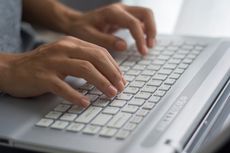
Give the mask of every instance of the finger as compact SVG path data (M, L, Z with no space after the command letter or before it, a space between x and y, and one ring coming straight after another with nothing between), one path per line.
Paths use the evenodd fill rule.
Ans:
M90 103L87 97L86 97L82 95L77 91L74 89L68 84L62 80L57 77L55 78L51 78L53 79L49 82L51 83L50 88L50 92L51 92L57 95L62 97L67 100L75 104L76 104L80 105L84 107L88 107L90 104Z
M147 53L146 43L144 37L144 33L141 26L141 22L136 18L128 12L125 11L125 10L118 7L117 9L111 11L109 15L107 14L105 14L105 16L106 20L113 24L117 24L122 27L128 28L130 30L131 34L135 40L137 45L138 50L144 55ZM113 18L110 17L113 16Z
M74 58L86 60L93 59L88 56L89 53L87 52L86 54L85 50L87 50L91 52L91 54L95 52L96 54L92 56L98 57L94 60L91 61L97 61L102 58L97 55L100 54L103 49L104 52L120 74L122 74L121 69L120 71L119 67L116 62L109 53L109 52L104 49L104 48L97 45L80 40L74 37L68 36L66 38L65 36L61 42L65 42L61 44L63 44L63 49L67 55L65 55L71 58ZM120 87L118 83L118 90L120 91L123 89L121 85ZM58 48L60 51L61 46L59 44ZM99 53L95 51L99 50ZM76 44L81 44L77 46L76 45ZM70 47L65 47L68 46ZM115 81L117 80L112 80ZM114 84L116 84L115 82ZM76 51L77 50L79 51Z
M109 57L108 52L108 51L101 47L89 47L77 46L74 48L66 48L65 50L69 56L71 58L78 59L86 61L88 61L94 65L100 73L104 75L119 91L122 91L124 87L124 84L121 83L122 77L121 73L118 67L112 57Z
M156 29L156 25L154 17L152 10L146 8L134 6L125 6L125 9L133 15L139 19L139 20L144 22L144 25L146 29L145 32L146 30L147 39L147 43L148 47L153 47L157 31Z
M117 90L106 77L103 76L90 62L82 60L70 59L63 61L62 66L63 64L63 66L59 68L62 73L64 73L64 75L70 75L78 77L83 78L91 84L95 85L97 89L98 89L103 92L103 93L109 97L113 97L117 94ZM68 69L65 68L68 67Z
M127 47L127 46L126 42L122 39L115 36L111 34L103 33L92 27L91 27L87 29L89 33L91 36L90 40L89 41L99 45L100 46L102 46L108 49L110 49L120 51L124 51Z

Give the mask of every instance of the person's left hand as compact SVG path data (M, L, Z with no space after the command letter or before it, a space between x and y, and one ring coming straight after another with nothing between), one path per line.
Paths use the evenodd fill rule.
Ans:
M70 19L71 19L69 23L66 28L67 29L66 33L89 42L94 43L103 47L114 50L122 51L126 49L127 45L124 40L113 35L114 32L121 28L126 28L130 30L131 34L135 40L138 49L141 54L144 55L147 53L147 47L151 48L155 45L156 28L154 20L153 13L150 9L141 7L127 6L121 3L117 3L104 7L79 15L72 15Z

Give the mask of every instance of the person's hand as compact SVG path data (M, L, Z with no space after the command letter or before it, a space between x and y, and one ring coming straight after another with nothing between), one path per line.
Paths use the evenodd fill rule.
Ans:
M28 97L37 96L49 92L53 93L62 97L71 102L87 107L89 103L88 99L77 91L64 81L65 77L69 75L83 78L95 86L109 97L112 97L116 95L118 91L122 91L124 88L125 81L116 63L106 49L98 46L78 39L73 37L66 37L56 42L41 46L33 51L21 54L4 55L4 59L8 58L7 65L0 75L1 82L0 83L1 90L13 96L20 97Z
M127 46L126 42L120 38L116 37L117 36L112 35L115 31L121 28L128 28L136 42L137 47L140 53L144 55L147 53L147 47L151 48L155 45L156 28L153 15L153 12L149 9L141 7L127 6L121 3L117 3L85 13L81 14L82 15L76 14L77 15L72 14L69 24L67 24L66 29L66 33L70 35L75 36L79 38L104 47L110 49L121 51L125 50Z

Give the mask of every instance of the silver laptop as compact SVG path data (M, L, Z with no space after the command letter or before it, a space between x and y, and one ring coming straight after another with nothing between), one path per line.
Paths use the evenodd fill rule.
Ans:
M93 86L80 79L70 78L67 81L83 94L87 95L91 101L91 105L85 109L70 103L62 98L49 94L40 97L25 99L17 99L4 94L0 98L0 144L7 146L39 151L59 153L64 152L68 153L79 152L112 153L151 153L155 152L170 153L180 153L187 150L193 146L193 142L204 125L212 124L206 118L214 118L226 104L218 101L225 90L230 76L230 39L204 38L180 36L158 36L158 43L155 48L149 50L149 54L145 57L141 57L137 51L135 46L131 44L127 52L121 53L112 53L114 57L120 65L125 77L128 82L124 91L110 100ZM215 114L210 117L209 114Z

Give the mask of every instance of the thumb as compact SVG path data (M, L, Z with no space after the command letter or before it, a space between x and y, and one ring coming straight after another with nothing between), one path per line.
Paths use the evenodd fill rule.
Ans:
M90 37L91 42L106 48L109 49L120 51L122 51L126 50L127 46L126 42L122 39L111 34L104 33L92 28L89 32L91 36L90 35L91 39Z

